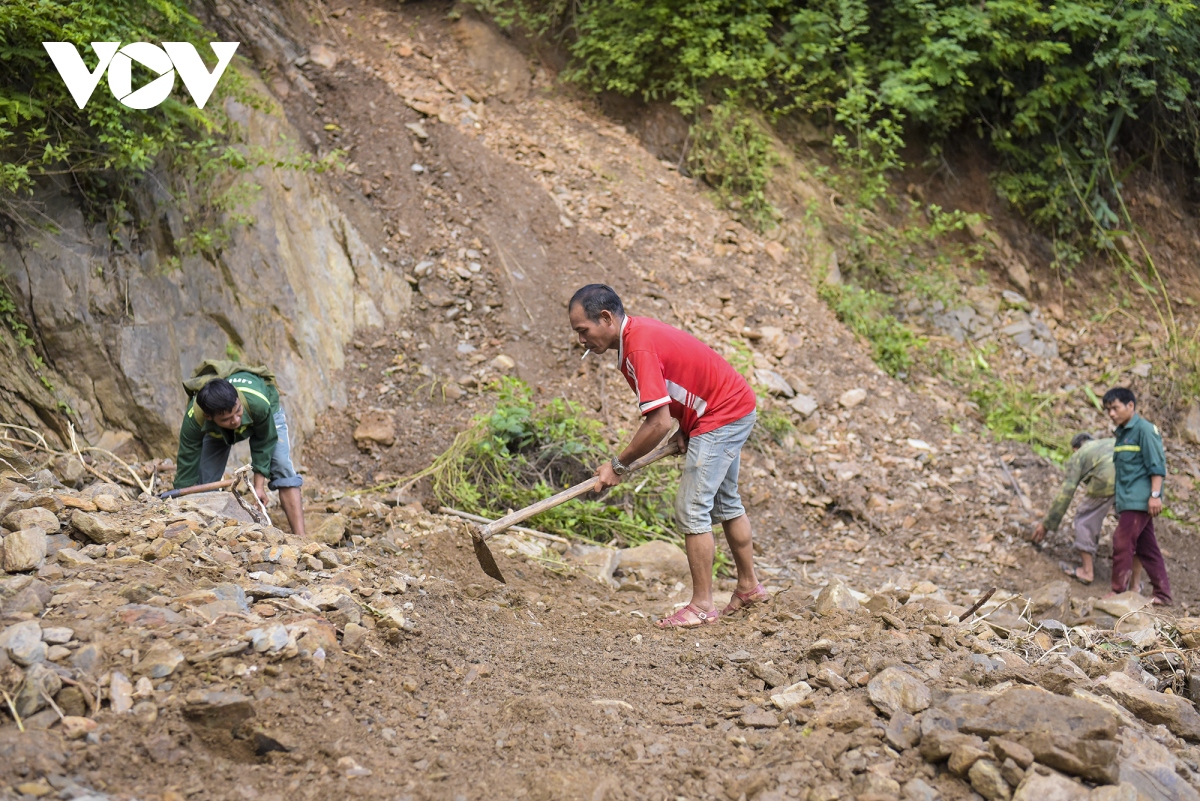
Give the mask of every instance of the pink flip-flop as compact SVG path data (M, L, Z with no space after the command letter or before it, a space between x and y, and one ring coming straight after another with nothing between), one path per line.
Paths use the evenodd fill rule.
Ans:
M760 583L751 591L744 593L740 593L735 590L733 594L742 604L738 607L733 607L733 599L729 603L721 613L724 617L747 609L753 606L770 600L770 596L764 586Z
M661 629L676 628L691 628L714 624L718 621L720 614L714 610L707 612L699 609L691 604L688 604L669 617L656 621L655 625ZM684 613L690 613L693 619L689 620Z

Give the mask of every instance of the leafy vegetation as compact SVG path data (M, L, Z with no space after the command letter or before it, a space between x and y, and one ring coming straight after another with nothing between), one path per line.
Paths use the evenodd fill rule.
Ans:
M690 134L694 144L688 153L688 161L693 174L701 177L715 189L721 202L732 209L744 209L748 218L761 226L773 221L776 213L766 197L766 189L778 157L766 132L758 121L732 104L719 104L710 107L707 117L693 125Z
M975 4L952 0L584 0L474 0L503 24L521 24L534 32L566 37L573 61L565 76L595 90L669 101L691 116L713 102L761 109L773 118L796 112L818 115L840 126L833 148L862 175L859 199L868 205L881 197L907 143L925 140L935 156L943 145L967 134L988 142L1001 166L993 177L998 191L1056 237L1104 245L1102 234L1117 227L1121 177L1112 167L1114 161L1125 167L1139 160L1171 160L1194 170L1200 162L1200 13L1192 0L1142 0L1125 3L1085 0L1044 3L1004 0Z
M403 481L428 478L440 503L493 518L543 499L591 476L595 466L612 455L599 421L588 417L576 404L557 398L540 407L534 402L531 387L517 380L505 377L493 387L498 402L492 412L478 416L428 468ZM546 532L600 542L634 545L653 539L678 539L672 528L674 498L679 478L678 466L662 463L650 466L611 490L603 500L582 499L556 507L538 516L535 526Z
M37 184L51 181L79 195L92 219L108 222L111 231L132 220L130 194L152 168L163 167L178 183L173 199L189 201L185 235L175 244L180 254L213 253L227 241L231 228L250 219L239 211L258 189L243 176L262 164L303 169L323 169L330 162L316 162L306 156L276 157L241 144L241 134L225 112L224 100L231 96L255 108L263 105L233 67L226 72L203 110L182 94L181 82L161 106L146 110L131 109L118 102L105 87L103 79L84 108L79 109L41 44L46 41L68 41L77 46L90 70L95 65L92 41L187 41L197 43L201 58L214 59L204 44L215 39L187 9L187 4L173 0L27 0L0 4L0 61L6 78L0 88L0 212L23 223L38 224L42 219L26 201ZM154 76L135 62L134 85Z

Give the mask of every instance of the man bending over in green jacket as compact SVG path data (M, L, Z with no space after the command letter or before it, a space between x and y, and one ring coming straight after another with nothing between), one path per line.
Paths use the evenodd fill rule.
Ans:
M300 537L305 536L301 491L303 480L295 471L291 462L287 423L276 387L252 372L235 372L226 379L213 378L196 392L189 405L181 428L174 487L178 489L222 480L232 444L249 439L255 493L265 505L267 501L267 489L278 490L280 502L293 533Z

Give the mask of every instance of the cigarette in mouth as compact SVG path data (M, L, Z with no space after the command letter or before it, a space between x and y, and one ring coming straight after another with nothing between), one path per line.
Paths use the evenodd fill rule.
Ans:
M581 361L586 358L586 356L590 354L590 349L587 349L581 358Z

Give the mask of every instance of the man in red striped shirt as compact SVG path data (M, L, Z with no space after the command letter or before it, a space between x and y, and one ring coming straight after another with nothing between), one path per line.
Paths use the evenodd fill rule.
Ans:
M584 347L597 354L616 348L619 367L636 396L643 421L623 452L598 468L599 491L617 485L631 462L650 452L670 430L673 418L680 423L676 435L686 456L674 513L684 535L693 589L692 601L673 615L657 622L661 628L692 627L715 623L719 617L767 600L769 595L756 578L753 565L752 529L737 490L741 448L748 438L756 418L756 398L749 384L725 359L690 334L651 318L627 316L620 298L610 286L592 283L578 290L569 303L570 324ZM715 550L712 528L720 522L737 568L738 585L728 606L718 614L712 598L712 573Z

